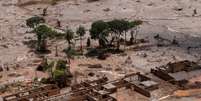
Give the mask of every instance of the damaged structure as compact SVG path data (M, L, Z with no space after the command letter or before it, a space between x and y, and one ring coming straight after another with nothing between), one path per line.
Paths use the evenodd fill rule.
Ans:
M118 89L122 88L126 89L130 89L147 97L151 97L151 91L157 89L158 89L158 83L157 83L150 78L145 75L138 73L131 73L133 74L126 75L122 78L110 81L109 81L107 77L103 77L95 79L89 79L85 81L78 84L73 85L69 87L69 91L65 92L65 93L60 92L60 89L55 85L46 85L32 89L18 92L17 93L5 96L3 98L4 101L86 101L84 100L91 101L117 101L117 99L111 95L117 93Z
M139 73L135 73L127 75L126 75L122 78L111 81L107 81L107 79L106 78L102 78L97 80L84 82L81 83L73 86L71 86L71 91L66 93L60 94L47 98L43 99L43 101L64 101L62 100L69 101L85 101L83 100L92 101L116 101L118 100L111 95L115 93L116 93L118 89L123 88L127 89L131 89L147 97L151 97L151 91L158 89L158 83L154 81L150 80L152 79L148 77Z
M196 63L191 61L185 60L186 61L181 61L173 63L168 63L168 64L164 66L156 67L155 69L151 69L151 73L152 73L162 79L166 81L169 81L170 83L179 85L180 87L184 87L185 85L186 84L187 84L189 80L193 78L201 75L201 66Z
M37 101L43 98L48 97L59 94L60 93L60 89L55 85L46 85L32 89L18 92L14 94L8 95L3 97L3 101Z
M148 77L139 73L135 74L134 76L134 74L129 76L124 79L124 83L125 82L129 85L126 87L128 87L136 91L137 92L138 92L147 97L151 97L150 91L151 92L153 90L158 89L158 83L152 80Z

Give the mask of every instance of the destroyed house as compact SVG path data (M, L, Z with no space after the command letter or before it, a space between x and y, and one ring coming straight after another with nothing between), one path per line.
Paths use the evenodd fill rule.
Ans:
M14 94L8 95L3 97L3 101L31 101L31 100L33 101L38 100L44 97L47 97L52 96L58 94L60 93L58 92L60 92L58 87L55 85L47 85L43 86L36 88L24 91L21 91Z
M156 67L155 69L151 69L151 73L152 73L162 79L166 81L169 81L170 83L177 84L180 86L184 86L184 85L189 82L187 81L190 79L198 76L201 75L201 66L200 66L194 62L189 61L185 60L186 61L182 61L173 63L168 63L168 64L164 66Z
M104 90L109 92L109 94L115 93L117 90L117 86L113 85L115 84L109 83L107 84L106 84L102 86Z
M151 96L150 92L156 89L158 89L158 83L154 81L150 80L152 79L148 77L139 73L131 75L129 75L129 77L124 78L124 82L128 84L128 87L132 89L133 88L136 92L140 93L145 96L150 97L151 97Z
M71 91L68 92L63 94L60 94L54 97L54 96L49 98L45 98L45 101L59 101L62 99L67 99L64 101L118 101L112 95L112 94L117 93L117 89L121 88L125 88L132 89L138 93L139 93L147 97L150 97L151 95L151 91L158 89L158 83L155 83L157 82L150 80L152 79L148 77L139 73L132 73L134 74L129 74L123 77L112 81L107 81L109 80L105 78L94 80L88 80L79 84L77 84L71 87Z
M109 92L102 90L95 90L91 91L88 95L87 93L87 100L90 101L118 101L116 99L109 95Z
M95 86L101 84L105 83L109 80L108 79L107 77L101 77L103 78L94 79L90 79L85 81L78 84L76 84L72 86L71 87L72 90L78 90L85 89L86 88Z
M182 61L173 63L168 63L167 66L168 72L175 73L175 72L186 71L191 71L201 69L201 66L200 66L194 62L189 61L185 60L186 61Z

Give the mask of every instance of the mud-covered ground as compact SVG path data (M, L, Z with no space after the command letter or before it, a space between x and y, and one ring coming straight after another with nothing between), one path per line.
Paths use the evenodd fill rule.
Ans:
M100 61L100 60L82 57L76 59L72 61L72 72L78 71L82 73L85 71L91 71L79 64L95 64L102 63L105 69L97 71L107 75L112 78L121 74L117 72L106 71L108 67L113 69L125 67L123 69L124 73L137 71L148 72L152 68L170 62L189 59L190 60L200 62L201 44L201 1L197 0L101 0L97 2L92 2L90 3L84 0L77 0L77 2L70 0L64 0L55 5L45 4L42 3L38 4L22 6L17 6L17 0L0 0L0 10L1 8L0 17L0 65L7 65L10 67L14 67L18 69L31 67L32 68L37 66L33 64L38 60L38 56L33 51L29 42L36 39L33 33L25 33L31 30L25 25L25 20L33 16L42 14L42 9L47 8L47 15L45 18L48 24L54 27L56 26L56 21L61 20L62 30L68 26L75 30L80 25L82 25L89 29L92 22L98 20L126 19L131 20L140 19L146 22L139 28L139 37L148 40L151 46L146 49L138 51L129 50L126 56L118 55L113 55L104 61ZM176 46L171 45L164 47L157 47L158 42L153 37L158 34L169 40L177 39L180 45ZM57 42L59 45L60 56L64 58L64 54L60 52L68 45L65 41ZM55 48L54 44L48 48L52 49L52 53L48 55L51 59L53 57ZM129 55L133 63L125 65L125 61ZM189 52L188 47L193 47ZM168 94L162 93L162 97ZM162 92L166 92L168 90L161 90ZM90 35L86 35L85 39L89 36ZM147 57L143 57L145 53ZM8 79L7 77L2 80ZM130 99L125 101L131 101ZM25 2L30 0L26 0ZM196 14L194 14L196 10ZM171 91L167 93L173 92Z

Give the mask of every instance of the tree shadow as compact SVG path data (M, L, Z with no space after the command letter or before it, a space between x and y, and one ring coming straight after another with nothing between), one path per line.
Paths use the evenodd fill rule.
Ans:
M109 58L109 54L117 54L124 53L124 51L120 49L117 49L110 47L106 48L90 48L86 49L89 51L84 55L87 57L93 58L97 58L103 60L105 60L108 56Z

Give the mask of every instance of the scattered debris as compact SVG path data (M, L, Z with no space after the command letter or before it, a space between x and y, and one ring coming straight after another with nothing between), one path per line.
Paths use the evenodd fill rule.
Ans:
M100 64L94 64L96 65L91 65L87 67L89 68L102 68L104 67Z
M18 101L16 100L23 101L21 100L26 101L35 100L33 101L38 100L39 100L45 97L53 96L54 95L59 94L59 88L57 86L53 85L44 85L46 86L37 87L39 88L32 89L25 91L19 92L15 94L9 95L3 97L3 101Z
M104 9L102 10L106 12L110 11L110 8L106 8Z

